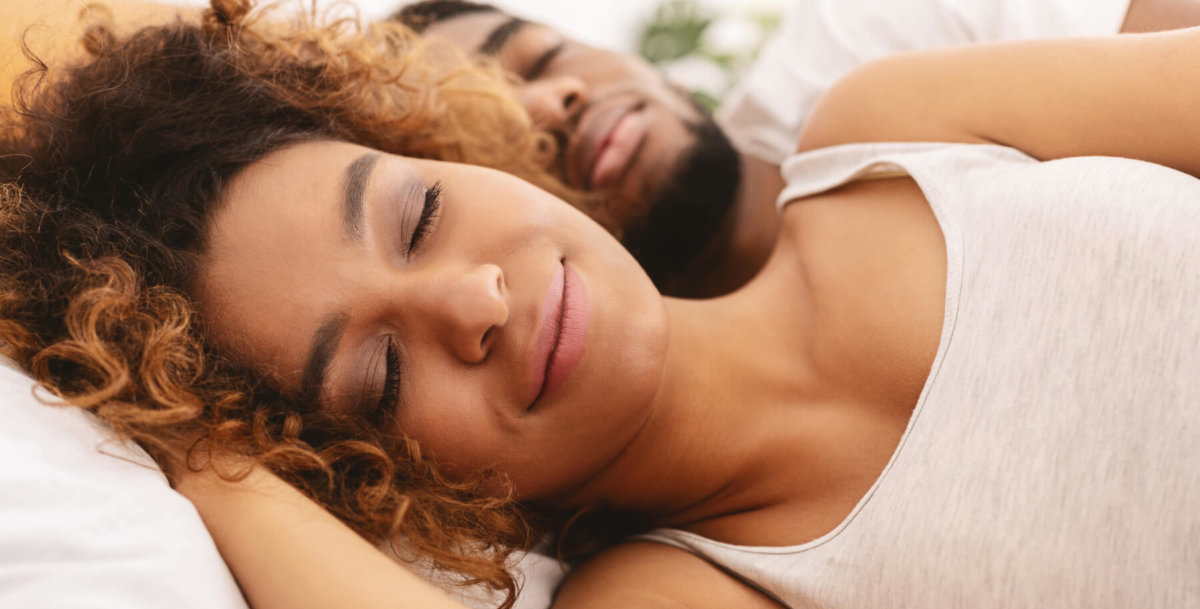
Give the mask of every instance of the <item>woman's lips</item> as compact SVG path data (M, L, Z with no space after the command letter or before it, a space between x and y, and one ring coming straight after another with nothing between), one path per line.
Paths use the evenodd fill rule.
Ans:
M530 402L529 409L564 384L581 359L585 350L590 313L590 304L585 284L577 273L563 262L548 289L533 353L533 363L532 384L534 397Z

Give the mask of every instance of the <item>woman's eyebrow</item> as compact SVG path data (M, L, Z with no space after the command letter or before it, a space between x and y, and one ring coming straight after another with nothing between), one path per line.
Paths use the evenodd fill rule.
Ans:
M346 167L344 178L343 218L343 225L347 236L353 241L361 240L363 232L363 217L364 195L370 175L380 156L377 152L368 152L357 158Z
M349 319L343 312L337 312L326 317L313 337L302 375L299 394L302 403L314 404L319 401L334 351L339 343Z
M307 403L316 403L320 397L334 352L341 339L348 321L346 313L336 312L326 316L313 336L303 370L299 391L301 400ZM377 152L366 152L347 165L343 178L343 227L347 237L354 241L361 241L363 232L364 198L367 185L373 170L381 155Z

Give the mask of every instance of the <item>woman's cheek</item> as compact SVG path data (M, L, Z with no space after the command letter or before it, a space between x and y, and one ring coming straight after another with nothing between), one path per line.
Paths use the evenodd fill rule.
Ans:
M485 466L495 463L496 430L488 423L494 419L489 413L480 411L486 406L469 399L460 392L453 391L415 396L408 404L399 418L401 432L418 441L424 453L433 457L446 473L456 477L466 476Z

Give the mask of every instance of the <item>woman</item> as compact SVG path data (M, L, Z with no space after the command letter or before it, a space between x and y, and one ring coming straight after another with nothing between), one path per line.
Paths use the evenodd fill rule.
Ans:
M444 481L414 443L380 434L359 421L297 406L258 380L258 375L208 348L187 297L196 259L185 252L196 244L212 193L249 159L279 144L318 132L408 154L498 166L570 196L540 169L554 155L504 90L500 72L470 63L447 49L425 45L400 27L381 25L363 33L344 20L321 27L256 25L244 2L225 2L198 25L183 21L125 36L111 24L91 27L82 42L95 59L63 73L32 72L17 88L15 106L3 109L3 210L0 333L6 352L67 401L95 412L119 433L137 440L165 466L170 454L201 439L212 450L253 455L376 543L401 535L417 555L511 594L516 585L504 567L509 552L535 538L525 520L504 498L471 491L478 484ZM155 176L154 186L134 175Z
M95 142L89 121L35 113L30 167L11 170L25 193L27 227L61 207L84 210L124 239L113 252L123 257L153 243L136 273L186 294L203 327L189 328L227 384L251 373L254 402L230 390L216 395L256 415L217 410L197 461L172 465L181 490L194 500L255 607L445 602L260 468L238 482L196 471L232 450L258 456L355 526L358 509L331 501L327 486L358 484L350 499L387 506L449 486L438 499L514 496L535 514L554 515L600 505L658 528L596 555L566 583L555 606L825 606L1005 604L1180 606L1198 599L1195 503L1200 497L1194 441L1200 332L1190 305L1200 293L1198 182L1199 164L1189 150L1197 128L1184 99L1196 81L1186 52L1200 44L1196 32L1107 40L1041 43L911 56L869 66L830 92L788 164L782 237L767 268L743 290L714 301L663 300L621 247L597 225L543 191L494 170L394 155L330 106L312 110L305 78L279 84L253 66L222 80L165 69L176 62L207 68L276 55L231 6L220 3L204 32L184 26L142 34L164 59L121 67L100 97L42 94L53 100L89 101L120 144L115 160L86 152L49 160L45 154ZM366 468L346 463L325 486L280 466L272 435L312 460L310 446L355 447ZM397 525L444 564L473 539L430 507ZM106 58L133 58L138 38L115 45L66 81L92 92ZM260 111L261 130L210 134L231 106ZM95 401L110 397L46 365L40 377ZM94 323L140 358L151 342ZM1088 154L1126 155L1170 167L1108 157L1042 162L994 143L1010 144L1041 160ZM259 436L221 445L221 432L256 427ZM1134 76L1162 89L1149 98L1128 88ZM443 527L459 535L441 545L425 541ZM195 436L180 432L158 454L170 462L174 444ZM369 439L372 448L336 442L350 434ZM878 140L959 144L858 144ZM65 186L47 177L66 166ZM397 483L418 489L398 498Z

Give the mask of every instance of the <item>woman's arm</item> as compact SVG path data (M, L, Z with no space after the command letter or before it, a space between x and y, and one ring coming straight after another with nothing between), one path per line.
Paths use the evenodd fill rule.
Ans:
M780 604L701 558L680 549L656 543L635 541L621 544L602 552L572 572L567 578L555 598L554 609L784 609Z
M297 490L263 469L257 468L241 482L226 482L210 472L184 474L176 488L193 502L251 605L256 609L340 609L398 607L417 607L432 609L466 609L426 582L393 561Z
M1164 33L1010 43L908 54L877 61L858 70L833 87L818 104L799 142L801 150L843 143L874 141L933 141L997 143L1015 147L1041 159L1086 155L1109 155L1143 159L1200 176L1200 111L1200 27Z
M258 467L242 482L226 482L210 472L184 474L175 487L195 505L253 609L372 609L384 607L418 607L422 609L467 609L380 552L323 509L277 477ZM747 609L778 609L780 605L696 557L665 545L635 542L610 549L572 574L555 600L554 609L692 609L736 607Z

